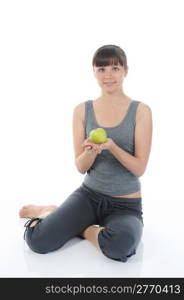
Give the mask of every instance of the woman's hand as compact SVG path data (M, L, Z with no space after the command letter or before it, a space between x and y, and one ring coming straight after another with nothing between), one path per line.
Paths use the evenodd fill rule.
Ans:
M84 147L84 150L88 152L91 152L96 154L100 154L102 150L101 150L97 144L92 143L89 139L88 137L84 142L83 141L82 147Z
M89 151L92 150L94 151L98 154L100 154L102 150L110 150L114 142L113 141L111 138L107 138L107 141L105 143L99 144L92 143L89 139L88 137L83 143L82 145L85 149Z
M102 148L100 149L105 150L106 149L107 150L111 150L112 146L113 146L114 142L111 138L107 138L107 141L99 146Z

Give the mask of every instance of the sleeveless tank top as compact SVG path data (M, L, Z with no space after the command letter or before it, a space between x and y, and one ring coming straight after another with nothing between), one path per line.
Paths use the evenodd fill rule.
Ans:
M86 174L83 181L85 185L93 190L103 194L115 196L119 196L126 195L136 192L140 190L141 186L139 178L132 173L125 167L113 156L109 150L102 150L102 152L96 156L96 158L93 164ZM85 138L89 137L90 130L100 127L105 129L109 138L112 138L115 143L121 148L132 155L134 155L134 137L136 121L136 113L137 107L140 101L132 100L129 105L128 110L124 118L120 123L120 124L114 127L103 127L98 124L95 117L92 100L85 101L85 118L84 122L85 134Z

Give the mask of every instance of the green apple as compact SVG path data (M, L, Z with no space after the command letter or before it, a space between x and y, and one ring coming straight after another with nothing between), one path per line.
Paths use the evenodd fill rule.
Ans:
M91 130L89 135L89 139L92 143L99 144L105 143L107 140L107 132L102 128L98 128Z

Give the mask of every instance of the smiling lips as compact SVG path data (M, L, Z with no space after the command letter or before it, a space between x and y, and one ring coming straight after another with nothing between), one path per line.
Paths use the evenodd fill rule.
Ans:
M115 83L116 82L104 82L105 85L111 85Z

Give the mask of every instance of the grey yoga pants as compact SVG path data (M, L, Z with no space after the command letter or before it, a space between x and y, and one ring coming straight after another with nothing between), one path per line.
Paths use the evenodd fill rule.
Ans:
M90 189L83 183L80 187L75 190L59 207L44 218L36 218L32 218L25 224L26 230L25 228L24 238L30 248L35 252L43 254L59 249L68 241L74 237L79 235L83 230L91 225L98 225L106 227L99 232L98 239L99 245L103 254L109 258L124 262L132 255L136 253L136 249L141 239L143 227L142 208L142 198L116 198L99 193ZM29 225L36 219L38 219L38 223L32 227Z

